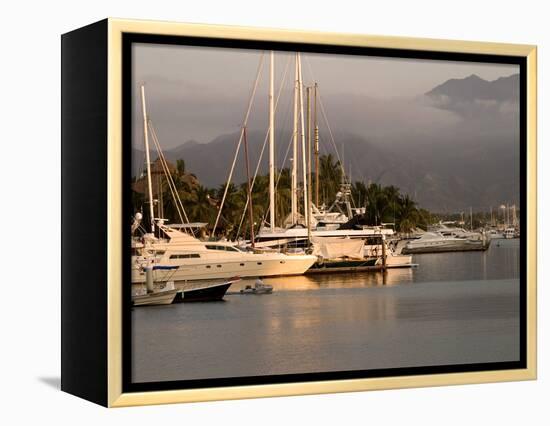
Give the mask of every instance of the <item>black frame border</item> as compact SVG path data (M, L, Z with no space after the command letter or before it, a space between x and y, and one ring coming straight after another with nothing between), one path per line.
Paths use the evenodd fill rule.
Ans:
M130 226L124 226L131 216L131 165L132 115L131 94L132 90L132 43L197 46L204 47L243 49L292 51L410 59L511 64L520 66L520 138L519 142L520 160L520 210L519 214L520 228L520 360L511 362L442 365L381 369L242 377L133 383L131 379L132 352L131 337L131 278L130 262L122 264L122 389L123 393L224 387L250 385L262 385L333 380L360 379L403 376L523 369L527 367L527 188L527 58L523 56L513 56L384 48L267 41L128 33L122 33L122 186L123 259L130 258Z

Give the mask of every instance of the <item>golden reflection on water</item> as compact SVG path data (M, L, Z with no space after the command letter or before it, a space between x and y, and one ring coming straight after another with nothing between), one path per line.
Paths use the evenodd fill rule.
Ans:
M368 287L391 286L411 283L413 279L413 268L400 268L398 269L391 269L385 272L368 272L325 274L318 274L294 276L265 278L261 281L265 283L273 286L274 290L295 291L316 290L326 288L347 288ZM232 285L231 290L239 290L245 286L250 284L255 280L245 279Z

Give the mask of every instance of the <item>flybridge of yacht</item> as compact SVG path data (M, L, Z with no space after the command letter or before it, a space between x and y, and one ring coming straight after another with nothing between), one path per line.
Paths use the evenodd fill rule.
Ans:
M188 223L184 223L170 224L170 228L177 229L197 229L206 228L208 224L209 223L203 222L192 222Z
M319 228L312 231L313 236L326 237L341 237L346 236L350 238L357 238L375 236L390 236L394 234L394 230L386 228L367 227L360 229L338 229L326 230ZM289 228L285 229L275 230L274 232L266 231L262 231L257 237L258 241L276 238L308 238L308 230L304 228Z

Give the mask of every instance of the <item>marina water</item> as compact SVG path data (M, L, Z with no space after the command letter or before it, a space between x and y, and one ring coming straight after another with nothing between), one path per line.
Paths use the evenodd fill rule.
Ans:
M519 321L520 249L519 239L494 241L486 252L458 252L414 255L413 260L419 267L375 272L280 277L263 280L274 287L273 295L241 295L237 292L252 281L243 281L233 285L223 301L211 303L181 304L132 309L132 377L135 382L198 379L422 366L511 361L519 360Z

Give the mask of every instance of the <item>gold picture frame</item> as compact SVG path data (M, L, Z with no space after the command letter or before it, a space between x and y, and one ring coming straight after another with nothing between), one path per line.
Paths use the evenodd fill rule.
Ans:
M282 396L374 390L524 380L535 380L537 375L536 324L537 312L537 272L536 268L537 248L536 224L537 216L536 184L537 78L537 46L512 44L429 39L268 29L214 25L190 24L119 19L109 18L103 22L102 32L106 29L107 63L106 77L107 85L106 206L106 289L106 399L98 402L111 407ZM122 383L123 367L122 281L123 247L123 223L121 187L123 183L121 165L123 161L122 137L123 34L138 34L210 38L370 48L512 56L526 59L527 96L526 149L527 236L526 331L526 368L510 370L481 371L306 382L149 391L145 392L124 392ZM76 386L66 385L64 390L83 396ZM67 330L67 342L71 338ZM71 302L69 295L64 300Z

